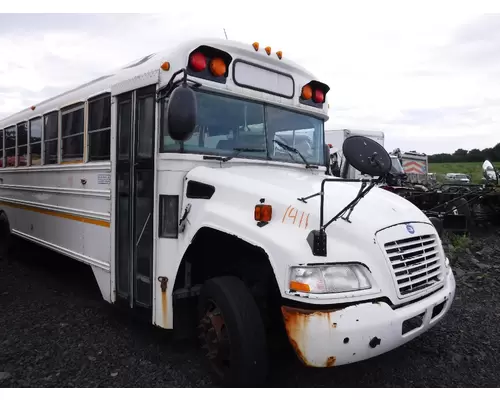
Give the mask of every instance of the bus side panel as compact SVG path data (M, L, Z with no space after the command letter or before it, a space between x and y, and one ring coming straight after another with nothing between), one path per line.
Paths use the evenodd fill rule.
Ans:
M40 244L92 266L103 296L108 302L110 298L110 284L105 282L110 279L110 252L111 240L110 217L111 208L110 179L110 163L93 163L65 166L20 168L0 170L0 177L4 180L0 187L0 205L6 211L13 234Z

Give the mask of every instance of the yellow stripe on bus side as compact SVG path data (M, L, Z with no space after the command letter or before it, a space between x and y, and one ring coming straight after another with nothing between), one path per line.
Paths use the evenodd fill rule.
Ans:
M3 205L24 210L36 212L47 215L59 217L81 222L105 227L110 228L110 222L96 219L79 216L70 213L64 212L47 210L39 207L23 205L11 202L0 201L0 205Z

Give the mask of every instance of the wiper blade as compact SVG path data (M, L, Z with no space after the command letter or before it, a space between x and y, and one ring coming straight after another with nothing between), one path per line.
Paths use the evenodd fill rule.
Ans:
M318 168L317 166L313 166L310 164L308 162L305 157L301 154L299 150L282 142L275 139L272 140L284 149L290 152L292 152L300 156L303 161L304 161L306 168Z
M265 152L266 150L267 149L259 148L235 148L232 150L236 152L236 153L230 156L225 157L221 156L212 156L206 155L202 158L205 160L216 160L224 162L226 162L230 160L238 155L242 152Z

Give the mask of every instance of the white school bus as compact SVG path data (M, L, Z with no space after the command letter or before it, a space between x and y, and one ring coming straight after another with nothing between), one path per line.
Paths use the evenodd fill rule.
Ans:
M3 256L8 255L9 240L13 234L90 265L104 300L127 308L156 326L198 338L215 376L224 385L263 385L268 374L268 351L274 332L283 333L302 362L310 367L330 367L364 360L396 348L428 330L446 316L455 295L455 281L436 228L421 211L401 197L375 187L361 199L359 183L328 176L328 152L325 148L324 125L328 118L327 85L271 47L211 39L182 42L0 121L0 243ZM349 207L348 218L337 217Z

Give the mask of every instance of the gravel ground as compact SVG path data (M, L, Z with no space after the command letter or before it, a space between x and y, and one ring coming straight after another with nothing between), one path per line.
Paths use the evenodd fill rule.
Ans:
M0 269L0 387L205 387L213 385L205 370L202 356L190 345L174 343L169 333L133 321L102 300L89 268L30 244L23 244L23 249L9 266ZM302 367L295 357L286 354L274 359L269 386L285 387L500 387L500 359L495 356L500 350L500 232L495 232L470 241L455 241L445 246L453 262L458 285L456 301L446 319L432 330L410 343L389 353L361 363L329 369L310 369Z

